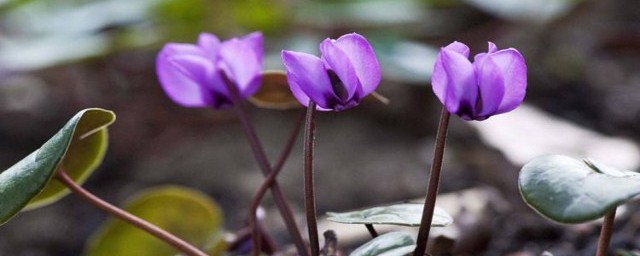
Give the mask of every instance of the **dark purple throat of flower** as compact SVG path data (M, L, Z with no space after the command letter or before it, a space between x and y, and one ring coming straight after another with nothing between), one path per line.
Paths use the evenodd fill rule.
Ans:
M455 114L459 116L464 120L472 120L481 121L486 119L491 115L480 115L483 109L483 105L482 94L479 88L478 89L476 101L477 102L473 103L466 101L461 101L458 111Z
M344 102L347 101L348 93L343 82L340 79L334 71L329 69L328 72L327 70L329 76L332 87L333 90L337 97Z
M349 98L349 94L345 85L343 82L333 70L329 69L327 71L333 91L338 100L330 100L329 103L332 109L336 111L340 111L348 109L358 104L359 98L357 91L353 98ZM330 96L329 99L336 99L332 96Z
M223 82L226 85L222 92L211 92L210 95L213 100L213 108L227 108L233 106L233 101L231 97L231 92L229 92L227 88L236 88L236 93L240 94L237 89L238 88L235 82L231 81L227 75L223 70L218 71Z

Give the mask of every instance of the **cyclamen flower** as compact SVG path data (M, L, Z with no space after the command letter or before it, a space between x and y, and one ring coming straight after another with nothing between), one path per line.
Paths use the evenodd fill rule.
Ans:
M255 32L240 38L234 38L221 42L215 35L206 33L200 34L197 44L173 43L166 44L157 56L156 62L157 74L161 85L167 95L177 104L187 107L212 107L217 109L230 107L232 103L230 95L225 83L229 83L237 88L238 93L243 100L257 92L261 83L261 74L263 58L262 36L261 32Z
M348 109L358 105L361 100L376 89L381 79L380 68L372 47L364 37L355 33L342 36L336 40L327 38L320 45L321 58L309 54L291 51L282 51L282 59L286 69L289 86L293 94L302 105L308 106L310 99L316 103L316 109L323 111L339 111Z
M526 65L523 56L515 49L511 48L498 50L495 44L489 42L488 52L475 55L473 63L468 60L469 54L469 49L464 43L454 42L441 49L435 64L432 76L432 86L434 92L450 113L455 114L466 120L483 120L495 115L511 111L521 104L525 96L527 84Z

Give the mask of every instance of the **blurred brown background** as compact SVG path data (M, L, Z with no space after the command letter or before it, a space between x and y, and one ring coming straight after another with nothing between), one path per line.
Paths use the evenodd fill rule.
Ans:
M525 103L543 117L526 117L517 123L537 132L536 125L546 126L549 135L537 134L538 141L558 135L555 126L569 125L582 132L577 137L595 143L575 145L556 140L567 154L599 157L615 166L632 169L638 168L637 143L640 139L640 0L397 0L321 1L265 0L213 1L195 0L4 0L0 0L0 166L5 169L38 147L81 108L98 107L114 110L118 119L110 129L110 147L104 163L85 184L86 188L116 205L138 190L161 184L177 184L199 189L213 197L225 210L225 227L232 231L243 227L250 197L262 178L233 112L183 108L170 101L161 90L155 76L155 55L165 41L193 42L202 30L226 38L261 29L265 33L266 69L282 69L279 58L281 48L316 53L320 40L356 31L370 40L382 65L383 81L378 91L390 99L389 106L370 101L343 113L322 113L318 116L316 163L319 212L340 211L424 196L440 104L431 92L429 74L439 48L455 40L469 44L473 54L486 50L486 41L495 42L500 48L515 47L525 56L529 70L529 87ZM457 245L457 255L539 255L544 249L559 255L592 255L598 229L593 225L565 227L543 220L521 202L516 183L519 168L518 151L489 141L505 131L493 134L480 122L467 123L453 117L443 176L442 194L475 187L489 188L508 203L508 211L499 211L472 228L480 233L464 246ZM21 214L0 228L0 255L80 255L85 241L107 216L72 195L53 205ZM246 106L272 159L281 149L299 109L281 112ZM299 143L279 178L298 215L302 213L302 157ZM619 220L626 230L615 234L612 248L640 248L640 242L635 236L638 216L630 215ZM269 197L266 201L268 223L282 243L288 239ZM522 138L519 148L528 149L527 133L506 122L506 129ZM554 153L558 147L545 143L527 154ZM550 118L556 123L542 123Z

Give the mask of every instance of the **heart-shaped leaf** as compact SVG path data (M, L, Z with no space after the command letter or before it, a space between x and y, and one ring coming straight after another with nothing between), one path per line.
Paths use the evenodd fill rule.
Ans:
M124 208L128 212L148 221L198 247L208 249L212 252L222 252L219 234L221 230L223 216L222 212L216 203L203 193L182 187L169 186L150 189L134 196ZM85 255L96 256L108 255L129 256L173 256L179 254L177 250L151 235L117 219L110 219L95 233L89 242L85 251Z
M570 157L559 155L548 155L535 158L525 165L522 169L519 176L519 189L525 202L543 216L561 223L579 223L600 218L615 208L631 199L640 193L640 176L637 172L623 171L589 160L581 161Z
M375 207L362 210L340 213L328 212L328 220L335 222L351 224L384 224L408 226L419 226L421 221L423 205L421 204L409 203L386 206ZM441 208L436 207L431 225L440 227L449 225L453 222L453 218Z
M205 248L208 255L213 256L223 255L228 249L229 244L226 241L222 232L219 232L209 243L208 245L203 248Z
M351 253L350 256L399 256L410 255L415 248L415 241L410 234L403 232L391 232L379 236L371 240L358 248Z
M0 224L4 223L25 207L30 209L52 203L64 196L68 191L63 185L51 178L57 169L61 166L77 183L82 183L101 162L106 151L107 143L107 126L114 122L115 116L113 112L95 108L80 111L65 124L62 129L38 149L11 167L0 174Z
M262 84L258 92L248 99L253 104L258 107L267 109L286 110L300 107L300 104L293 95L288 85L286 74L284 71L274 70L262 72Z

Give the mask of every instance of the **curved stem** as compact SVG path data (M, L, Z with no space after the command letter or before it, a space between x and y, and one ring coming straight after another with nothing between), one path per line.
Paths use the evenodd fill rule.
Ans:
M132 225L150 234L172 246L178 250L183 252L188 255L193 256L207 256L207 254L190 244L170 233L156 226L113 205L97 197L80 186L71 178L67 174L62 168L56 174L55 178L67 187L74 193L87 201L99 209Z
M253 242L252 255L258 255L260 251L261 241L260 237L259 226L257 220L256 212L263 198L267 191L272 185L276 179L279 173L282 169L292 150L302 126L304 116L304 112L301 112L296 120L293 128L282 152L278 160L272 170L255 193L250 205L249 218L249 225L252 231L252 240Z
M264 176L268 176L271 172L270 165L259 139L254 128L241 105L242 103L236 87L223 75L225 87L229 90L233 104L233 107L241 122L246 136L251 147L258 164L262 171ZM295 219L291 210L277 181L274 181L271 186L271 191L274 201L280 212L288 231L292 237L298 252L301 256L306 256L308 255L304 241L300 232L295 222Z
M315 197L313 177L313 157L315 125L314 121L315 117L316 107L314 102L310 100L307 108L307 112L305 124L304 153L304 178L305 206L308 229L311 251L311 255L315 256L319 255L319 243L317 226Z
M447 137L447 133L450 115L444 106L441 113L436 139L435 149L431 168L426 197L424 205L422 217L416 244L416 248L413 255L417 256L421 256L425 254L435 207L436 198L440 181L440 176L444 153L445 146Z
M605 215L603 224L601 228L601 232L599 237L597 251L596 256L606 256L608 248L611 238L614 221L615 217L616 209L615 207L611 212Z
M239 249L243 244L245 242L252 238L250 227L246 226L235 233L235 237L232 241L228 243L227 252L233 252ZM277 248L272 238L265 231L262 225L258 225L258 229L260 233L261 242L261 246L263 245L266 247L262 251L270 255L277 251Z
M235 232L235 236L233 240L227 244L227 251L231 252L236 250L237 249L242 245L245 240L251 236L251 231L249 227L245 227Z
M277 250L275 243L271 237L267 234L263 227L263 226L258 224L258 229L260 234L263 235L261 241L265 246L266 247L264 251L268 255L273 255Z

